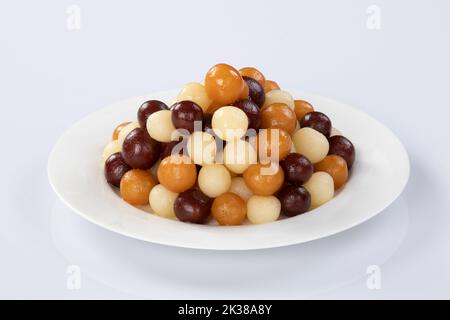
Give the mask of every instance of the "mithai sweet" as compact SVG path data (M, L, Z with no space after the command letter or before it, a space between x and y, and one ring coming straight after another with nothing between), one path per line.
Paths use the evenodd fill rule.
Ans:
M106 182L118 190L123 200L134 206L150 206L152 212L160 217L198 224L213 221L220 225L236 226L247 223L257 224L272 222L284 217L293 217L318 207L332 199L337 191L343 188L349 179L351 169L355 161L355 149L351 141L332 126L332 120L325 114L315 110L311 103L302 99L295 100L289 92L282 90L276 82L268 79L256 68L246 67L238 70L227 64L217 64L207 72L203 82L190 82L182 88L171 107L162 101L152 100L144 102L138 109L137 118L117 125L102 154Z

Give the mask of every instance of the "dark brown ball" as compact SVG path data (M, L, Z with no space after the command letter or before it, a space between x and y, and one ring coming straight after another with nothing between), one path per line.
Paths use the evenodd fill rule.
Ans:
M249 121L248 128L250 129L259 130L261 122L260 111L260 109L256 103L249 99L242 99L244 100L239 100L234 103L233 105L242 110L247 116Z
M331 121L328 116L320 112L314 111L306 114L305 115L300 122L300 126L303 128L304 127L309 127L316 130L320 132L327 137L329 137L331 133L332 125Z
M140 127L145 129L146 128L146 124L148 117L153 113L162 110L169 110L168 106L164 103L160 101L156 100L150 100L143 103L138 110L137 115L138 120Z
M278 199L280 200L281 206L281 212L287 216L292 217L303 213L307 211L310 207L311 202L311 198L309 192L304 187L285 184L282 188L277 194Z
M264 89L258 81L252 78L246 76L242 76L247 85L249 89L249 96L252 101L260 108L264 105L265 99L265 93Z
M329 150L328 154L332 154L340 156L347 162L348 169L352 169L351 168L355 160L355 150L354 146L350 140L345 137L340 135L336 135L329 138Z
M177 146L178 152L175 153L182 154L183 154L183 148L185 148L187 143L187 139L183 138L185 139L181 139L178 141L172 141L167 143L163 143L161 148L161 152L160 159L163 159L172 154L174 148Z
M176 215L178 219L184 222L188 222L201 224L205 222L210 213L212 203L212 199L207 196L196 188L185 191L179 194L174 203L174 210Z
M181 101L176 103L171 107L172 113L172 122L175 128L188 130L190 133L194 132L194 125L196 121L202 121L203 117L203 112L200 106L194 102L185 100L187 101ZM201 125L199 129L201 131Z
M301 185L307 181L312 175L314 171L314 168L312 164L307 158L300 154L296 153L289 153L280 163L281 167L282 167L285 174L285 180L289 182L297 185Z
M160 143L150 137L146 129L136 128L128 134L124 141L122 148L122 156L126 163L134 169L148 169L152 167L159 158L161 149Z
M116 187L120 187L120 182L124 174L132 169L124 160L120 152L113 154L109 156L105 163L104 171L105 177L108 183Z

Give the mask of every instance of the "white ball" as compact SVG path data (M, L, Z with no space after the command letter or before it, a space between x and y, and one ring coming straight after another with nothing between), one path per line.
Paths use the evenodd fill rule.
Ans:
M334 185L333 178L328 173L324 172L315 172L310 178L303 186L309 191L311 198L311 208L316 208L332 199L334 195Z
M193 82L185 85L177 97L177 101L182 101L187 100L192 101L199 105L202 109L204 113L211 106L212 101L207 94L205 87L200 83Z
M249 189L245 182L244 178L240 177L235 177L233 178L232 178L230 187L228 191L238 195L241 198L245 201L247 201L252 195L253 197L253 192Z
M150 206L154 213L159 216L166 218L175 219L174 204L178 194L171 191L166 188L163 185L159 184L152 188L149 196L149 200Z
M152 138L160 142L168 142L172 141L172 134L176 134L176 129L173 125L171 117L172 114L170 110L161 110L153 113L148 117L146 126L149 134Z
M305 127L297 131L293 136L293 140L295 147L296 151L301 154L308 158L312 163L316 163L320 161L325 158L328 153L329 149L329 143L326 137L321 133L309 127Z
M278 220L281 210L281 204L279 200L274 196L263 196L253 195L247 202L247 216L250 222L254 224L259 224L272 222Z
M212 128L214 131L222 140L229 141L240 138L245 134L248 128L248 118L244 111L236 107L232 106L224 106L215 111L212 118Z
M213 164L211 165L206 165L201 168L198 177L198 184L201 191L209 197L214 198L228 191L230 187L231 183L231 177L229 171L223 165L217 164Z
M113 154L119 152L121 152L121 146L118 141L119 140L114 140L110 142L109 142L105 148L104 149L102 155L103 163L105 163L108 158Z
M265 101L263 107L265 107L274 103L283 103L287 105L293 110L295 109L295 105L294 100L292 96L289 92L282 90L272 90L265 94Z
M205 132L197 131L189 136L187 143L187 150L191 159L192 159L194 163L200 165L209 164L213 164L215 160L217 149L215 138L210 134Z
M227 142L227 143L223 151L223 161L226 167L232 172L239 174L243 173L251 164L255 164L257 161L257 152L250 143L244 140L238 139Z
M130 123L120 130L118 137L118 139L117 139L121 148L126 137L130 132L137 128L139 128L139 123L137 122L132 122Z

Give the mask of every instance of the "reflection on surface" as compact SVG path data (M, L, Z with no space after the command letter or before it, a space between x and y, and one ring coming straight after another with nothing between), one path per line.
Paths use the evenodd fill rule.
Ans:
M55 246L70 263L80 266L83 275L88 276L113 288L143 298L282 298L295 298L310 297L317 293L332 290L366 275L366 268L370 265L382 265L399 247L408 230L408 210L405 202L401 196L397 201L382 213L364 224L330 237L306 243L282 248L235 252L201 250L177 248L153 244L125 237L98 227L82 219L59 201L55 203L52 209L51 227L52 237Z

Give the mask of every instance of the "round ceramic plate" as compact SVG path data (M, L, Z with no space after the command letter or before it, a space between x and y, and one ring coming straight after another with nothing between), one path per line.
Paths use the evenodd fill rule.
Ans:
M247 225L228 227L213 225L199 225L161 218L142 209L134 207L124 202L105 181L101 156L104 147L110 141L112 132L116 125L125 121L135 121L137 110L143 101L157 99L170 103L176 95L176 91L156 93L120 102L94 113L81 120L66 131L53 148L48 161L48 172L50 183L60 199L81 216L94 223L109 230L131 237L155 243L183 247L222 250L243 250L269 248L301 243L328 236L343 231L359 224L378 214L397 198L406 185L409 175L409 159L404 147L394 134L380 123L364 113L344 104L320 96L291 91L294 97L310 101L317 110L327 114L338 129L354 143L356 150L356 158L349 181L342 190L338 192L332 200L318 208L298 216L262 225Z

